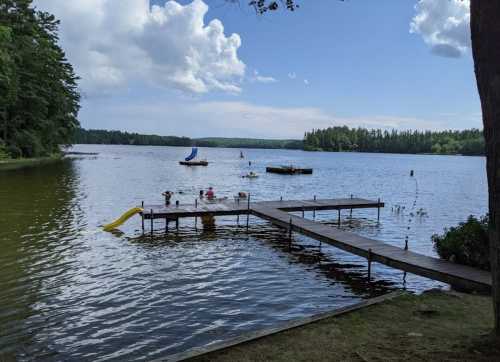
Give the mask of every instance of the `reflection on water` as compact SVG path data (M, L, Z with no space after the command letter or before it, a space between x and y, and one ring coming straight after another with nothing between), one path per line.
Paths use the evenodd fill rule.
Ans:
M221 149L200 149L201 153L213 163L207 168L184 168L176 163L186 152L185 148L106 146L79 146L78 151L100 152L98 157L84 157L42 167L0 174L0 306L0 358L15 356L20 359L77 360L146 360L231 337L241 333L353 303L365 298L403 287L417 291L441 285L409 274L404 282L402 272L373 264L371 281L367 280L366 261L301 235L295 235L290 245L287 233L251 216L248 233L243 218L239 227L234 216L216 218L215 230L203 230L200 220L196 228L193 220L181 220L180 228L164 235L164 221L157 221L154 236L142 235L138 217L112 233L102 232L99 226L115 218L128 208L141 203L161 202L161 191L176 190L173 200L192 202L200 190L213 185L218 196L231 196L240 191L250 192L255 200L323 197L344 197L351 194L369 198L381 197L387 206L382 212L380 224L376 220L376 210L354 210L351 219L348 211L343 212L341 228L401 246L407 233L413 250L434 256L429 236L473 214L484 214L486 206L484 159L467 157L308 153L293 151L247 150L247 160L239 160L239 150ZM291 163L314 168L314 175L293 177L265 174L265 165ZM416 198L415 182L408 175L408 169L415 169L419 188L416 209L426 209L426 217L410 216L409 211ZM337 227L337 213L316 212L315 220ZM241 175L249 172L248 159L252 160L252 169L262 176L257 179L241 179ZM397 206L407 208L395 213Z

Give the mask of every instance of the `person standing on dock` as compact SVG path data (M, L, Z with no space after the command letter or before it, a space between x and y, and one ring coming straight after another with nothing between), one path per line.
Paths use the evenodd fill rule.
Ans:
M165 206L169 206L170 205L170 201L173 194L174 193L170 191L166 191L161 194L165 197Z
M213 200L215 197L215 195L212 187L209 187L207 193L206 191L206 196L208 200Z

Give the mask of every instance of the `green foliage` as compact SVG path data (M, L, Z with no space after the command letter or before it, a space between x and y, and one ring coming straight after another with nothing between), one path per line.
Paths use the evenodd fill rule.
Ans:
M405 131L355 128L344 127L331 127L326 129L307 132L304 137L304 149L311 151L321 150L328 151L348 151L371 152L400 153L424 153L478 155L483 155L485 146L482 132L476 129L457 131L442 131L438 132L426 131Z
M445 229L444 235L433 235L432 240L439 256L443 259L452 261L457 263L471 266L486 270L490 270L489 253L488 220L487 216L477 219L470 215L467 221L449 229Z
M193 140L195 144L199 146L210 147L242 148L250 148L273 149L303 149L303 142L300 140L279 140L261 139L239 138L219 138L215 137L213 138L201 138Z
M143 135L135 133L131 133L118 131L96 130L87 130L80 128L74 133L74 143L81 144L109 144L132 145L170 146L192 146L192 139L185 137L166 136L150 135Z
M111 144L134 145L174 146L186 146L213 147L242 148L257 148L280 149L302 149L304 143L300 140L275 140L259 139L237 138L205 138L193 139L186 137L147 135L117 131L97 130L86 130L81 128L75 131L73 142L79 144Z
M77 117L80 97L77 88L77 78L63 51L58 45L58 22L53 15L35 10L32 6L32 0L0 0L0 58L0 138L11 157L39 157L59 152L59 145L70 143L73 131L78 127Z

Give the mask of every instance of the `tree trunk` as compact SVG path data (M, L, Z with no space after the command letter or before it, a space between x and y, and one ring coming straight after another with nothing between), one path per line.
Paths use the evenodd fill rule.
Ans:
M471 36L476 78L481 103L486 147L487 174L489 191L490 243L491 253L490 257L493 286L492 290L495 324L495 334L500 337L500 229L500 100L500 0L471 0Z

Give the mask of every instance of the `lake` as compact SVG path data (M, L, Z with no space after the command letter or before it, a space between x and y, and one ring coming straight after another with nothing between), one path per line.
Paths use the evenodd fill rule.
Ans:
M141 235L140 217L136 217L113 233L103 232L100 226L113 220L133 206L162 202L161 193L166 190L174 191L173 200L192 204L200 189L213 186L217 196L232 196L241 190L250 193L253 200L335 198L354 196L385 201L378 223L376 210L354 210L351 218L346 210L342 215L342 228L401 247L408 235L410 250L435 256L430 236L465 220L468 215L484 215L487 210L487 187L484 157L346 153L314 153L286 150L243 150L246 159L239 159L240 149L200 148L200 156L211 162L208 167L190 168L177 164L190 152L189 148L79 145L72 150L82 152L98 152L98 156L81 156L40 167L0 173L0 356L15 356L21 360L39 359L72 361L93 360L148 360L226 339L243 333L355 303L367 298L403 288L416 292L447 285L411 275L376 264L372 268L372 282L367 281L366 260L351 255L303 236L295 235L293 247L289 250L286 232L251 216L249 232L237 224L235 216L217 218L217 228L213 231L195 230L194 220L182 219L179 232L163 233L163 222L158 221L154 237ZM291 164L314 168L313 175L287 176L264 173L266 165ZM337 212L316 212L316 221L336 224ZM261 175L256 179L241 178L251 170Z

